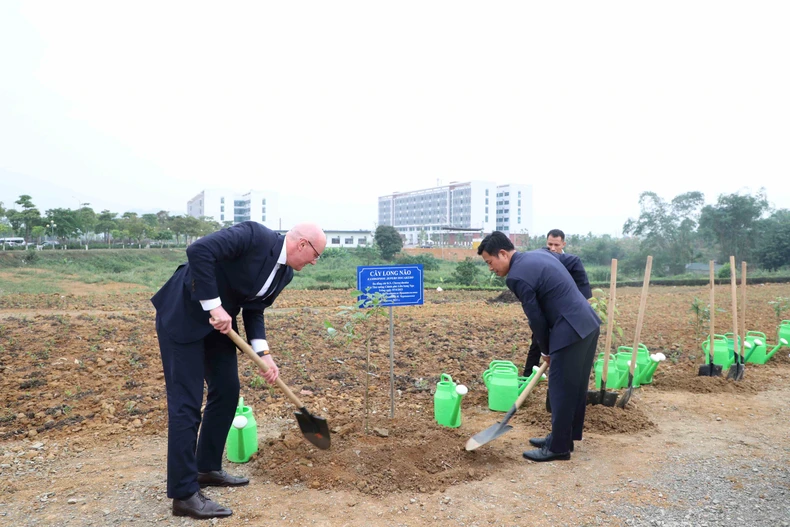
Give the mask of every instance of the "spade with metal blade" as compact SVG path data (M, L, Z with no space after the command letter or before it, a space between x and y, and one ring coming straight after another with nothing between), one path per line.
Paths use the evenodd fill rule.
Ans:
M587 404L594 405L601 404L608 407L614 407L618 397L618 392L607 392L606 389L612 335L614 324L616 293L617 263L617 259L613 259L611 263L610 294L609 302L607 308L607 329L605 343L603 366L600 391L588 390L587 400Z
M652 266L652 256L648 256L646 264L642 291L633 347L632 356L629 365L628 385L626 391L617 403L617 407L624 408L633 394L634 389L633 384L635 367L637 362L637 353L640 340L640 335L643 322L647 299L648 290Z
M320 449L328 449L330 446L330 434L328 424L324 418L317 416L311 414L300 400L278 376L275 383L299 410L294 413L300 428L305 438L311 443ZM249 344L245 341L231 328L228 334L238 348L248 355L262 371L267 372L269 369L263 359L256 354Z
M522 404L549 366L547 362L543 362L529 383L510 409L505 415L502 421L493 425L482 431L476 434L468 440L465 446L467 451L472 451L494 440L508 431L513 428L507 423Z
M714 344L715 314L714 301L715 293L714 262L712 259L709 263L710 287L710 304L709 308L710 322L710 328L708 354L708 363L699 367L698 376L721 376L722 372L722 366L714 364Z
M735 273L735 257L730 255L731 285L733 320L733 340L734 362L728 371L727 378L735 381L739 381L743 379L745 370L744 361L743 350L740 345L745 339L745 330L739 333L737 310L737 283ZM745 275L746 269L746 263L742 261L742 290L745 316L745 293L746 279Z

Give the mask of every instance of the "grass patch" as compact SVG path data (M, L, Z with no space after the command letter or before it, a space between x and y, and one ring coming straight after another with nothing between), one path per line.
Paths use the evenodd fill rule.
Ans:
M178 265L186 261L185 249L106 249L102 250L30 251L0 251L0 295L26 293L33 294L62 293L64 282L81 282L87 284L125 283L137 284L150 291L155 291L170 278ZM295 275L289 287L293 289L356 289L357 266L396 265L371 256L369 252L331 248L316 266L309 265ZM472 286L462 286L455 281L454 274L458 262L430 258L423 262L425 287L431 289L504 290L504 282L491 275L482 260L474 260L477 269L476 280ZM707 278L698 274L668 278L655 278L650 282L656 285L706 285ZM775 282L790 281L787 271L776 273L758 271L750 275L749 282ZM586 269L593 286L608 286L609 267L591 266ZM631 277L621 276L618 285L641 285L641 276ZM408 263L418 263L416 258L411 258Z

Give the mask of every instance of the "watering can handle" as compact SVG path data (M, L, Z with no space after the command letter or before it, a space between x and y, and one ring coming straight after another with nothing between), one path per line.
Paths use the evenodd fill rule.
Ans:
M453 382L453 381L452 377L448 374L444 373L442 373L440 377L440 382Z

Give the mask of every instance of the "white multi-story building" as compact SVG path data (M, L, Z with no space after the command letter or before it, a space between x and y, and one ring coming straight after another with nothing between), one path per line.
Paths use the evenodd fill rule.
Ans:
M246 221L255 221L274 228L280 227L276 224L280 219L278 199L276 193L251 190L245 193L239 193L224 189L206 189L187 202L187 214L194 217L210 217L222 224L229 222L234 224Z
M494 182L480 181L452 182L448 185L407 192L400 192L378 198L378 224L394 226L403 237L407 245L421 245L425 243L471 244L473 239L484 233L489 233L496 229L515 234L532 229L532 185L507 185L497 186ZM514 214L511 223L509 215L498 213L506 207L497 204L504 199L497 196L501 193L520 192L518 214ZM499 229L500 224L509 229Z
M496 191L496 229L507 234L512 238L516 235L532 234L533 218L533 205L532 186L521 184L506 184L497 186Z

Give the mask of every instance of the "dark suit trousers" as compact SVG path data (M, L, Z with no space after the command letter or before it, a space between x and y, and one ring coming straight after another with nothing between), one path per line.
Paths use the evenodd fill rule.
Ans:
M199 490L197 474L221 469L224 447L238 402L240 387L239 383L236 348L231 339L215 330L202 340L185 344L174 342L160 325L160 320L157 315L156 325L166 384L168 412L167 497L178 499L187 497ZM206 406L201 420L201 410L204 388L204 379L208 387Z
M564 453L569 451L573 440L581 440L583 429L589 380L600 330L596 329L592 334L577 342L550 354L549 380L552 415L552 429L549 450L556 453Z

